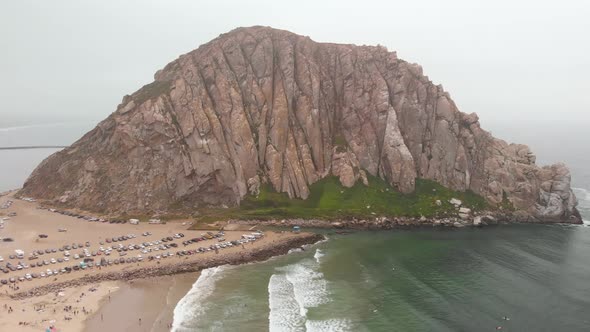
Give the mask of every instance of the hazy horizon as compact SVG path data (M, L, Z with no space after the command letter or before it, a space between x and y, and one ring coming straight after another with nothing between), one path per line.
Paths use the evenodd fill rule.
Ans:
M479 114L483 127L492 131L516 124L521 130L542 124L565 128L572 126L583 127L589 124L590 96L586 91L590 83L590 46L583 42L590 27L590 4L575 0L566 0L559 3L544 1L496 1L492 3L474 3L464 0L447 1L442 4L435 0L404 2L364 1L360 7L357 2L335 1L299 1L287 11L275 1L196 3L181 0L171 1L81 2L69 0L57 2L23 1L6 3L0 17L0 35L3 41L3 51L0 55L0 96L4 102L0 110L0 127L71 121L99 121L113 112L125 94L130 94L153 80L154 73L179 56L238 26L266 25L309 36L316 41L375 45L382 44L406 61L419 63L433 82L443 85L463 112Z
M153 80L153 74L172 60L239 26L265 25L307 36L318 42L350 43L385 46L406 61L419 63L432 81L445 87L463 113L478 113L483 128L505 141L529 145L541 163L564 161L577 173L589 178L585 169L590 157L583 154L590 118L590 94L586 92L590 84L590 45L582 42L590 28L590 4L575 0L566 0L559 3L544 1L496 1L492 3L473 3L468 0L391 2L369 0L362 3L341 1L300 1L286 11L283 4L268 0L257 0L246 3L225 0L214 3L195 3L183 0L164 1L84 2L69 0L50 3L27 0L5 4L0 16L0 33L4 49L0 56L0 98L4 101L0 111L0 128L28 125L65 123L68 130L26 129L18 142L8 133L0 131L0 146L48 143L68 145L114 111L124 95L132 93Z

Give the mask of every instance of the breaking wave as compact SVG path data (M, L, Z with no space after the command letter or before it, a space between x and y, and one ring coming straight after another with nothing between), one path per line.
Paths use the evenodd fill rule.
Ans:
M578 199L582 201L590 201L590 190L589 190L582 188L572 188Z
M315 259L318 264L321 263L321 258L325 256L325 255L321 249L316 249L314 256Z
M321 249L316 249L313 259L307 258L293 264L275 269L276 273L271 276L268 284L269 300L269 330L273 332L280 331L348 331L350 324L347 320L338 319L316 320L307 319L309 310L331 302L328 286L328 282L320 270L321 258L325 255Z
M225 266L220 266L203 270L197 280L193 285L191 289L177 304L173 312L173 326L171 331L175 332L192 331L192 330L189 326L193 325L191 322L198 320L205 311L206 307L205 301L213 292L215 288L215 283L222 278L224 271L229 268Z
M590 190L582 188L572 188L578 200L578 209L582 217L583 221L585 225L590 225Z
M305 251L301 248L292 248L294 249L289 249L288 254L297 253L295 252L300 252Z
M275 274L270 277L268 288L269 296L269 306L270 310L269 317L269 331L305 331L305 318L300 313L300 307L293 295L294 294L293 285L289 282L284 274Z
M326 320L310 320L306 322L306 327L307 331L312 332L338 332L351 331L351 321L347 319L330 319Z
M304 317L307 315L308 308L316 307L328 301L327 283L321 272L317 272L311 264L306 264L304 262L289 266L284 269L286 278L293 287L293 291L294 297L299 306L299 314Z

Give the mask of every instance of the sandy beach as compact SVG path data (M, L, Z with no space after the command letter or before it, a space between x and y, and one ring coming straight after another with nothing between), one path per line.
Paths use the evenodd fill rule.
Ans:
M173 319L173 311L176 304L189 290L198 277L200 273L183 274L118 282L101 282L94 285L89 285L64 289L61 294L50 294L18 300L5 297L0 298L0 331L43 331L54 321L61 331L85 331L90 332L113 331L123 331L132 332L149 331L153 332L170 331L170 325ZM139 318L143 319L139 325ZM28 325L21 325L24 321ZM13 309L10 313L8 308Z
M116 292L122 284L118 282L104 282L91 285L64 289L58 293L54 293L19 300L15 300L5 296L0 297L0 331L43 331L52 324L58 327L58 331L84 331L84 321L93 313L97 311L103 300Z
M199 273L188 273L179 275L142 279L123 283L119 290L109 299L104 297L98 310L85 321L84 331L90 332L113 331L122 331L133 332L148 331L155 332L170 331L170 325L172 324L174 308L178 302L190 289L193 283L197 280ZM121 313L125 314L130 319L121 319ZM138 322L141 317L141 324Z
M10 207L0 210L0 218L4 218L4 228L0 229L0 238L10 237L13 242L0 242L0 255L4 260L0 265L5 266L7 262L25 266L21 269L0 274L0 279L17 278L16 282L0 286L0 330L39 331L54 323L58 331L83 331L116 330L135 331L167 331L172 320L171 313L176 303L186 292L198 277L198 271L204 268L226 264L238 264L251 261L263 260L278 254L284 254L291 247L317 240L304 233L299 234L288 232L267 232L258 240L217 250L196 253L198 247L208 247L221 241L215 238L185 245L182 241L204 235L203 231L185 229L189 226L181 221L155 225L142 223L137 225L91 222L42 209L36 203L14 199L13 193L0 197L0 207L8 200L14 201ZM96 262L102 259L125 259L142 256L142 260L121 264L114 264L68 272L60 270L81 262L84 253L81 248L69 250L69 259L65 262L65 251L55 250L71 244L80 244L90 252L97 253L91 257ZM115 243L107 243L106 240L125 235L134 235L115 244L123 246L145 244L150 253L143 253L138 250L130 250L121 256L116 250L107 257L101 254L104 247L114 247ZM176 243L176 247L161 249L155 243L163 238L171 237L181 232L184 236L165 243ZM224 241L237 241L250 231L225 231ZM40 274L48 269L59 273L18 282L18 277L33 273ZM46 249L50 252L29 261L30 252ZM9 258L16 250L24 251L24 259ZM181 255L175 253L182 250L195 253ZM36 266L37 262L47 260L46 265ZM47 238L40 238L38 234L45 234ZM74 260L74 253L82 255ZM63 233L57 229L67 229ZM172 253L166 258L164 253ZM12 212L17 215L8 217Z

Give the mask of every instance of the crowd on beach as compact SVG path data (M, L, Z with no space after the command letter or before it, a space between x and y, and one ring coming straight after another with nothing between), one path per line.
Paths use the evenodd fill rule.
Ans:
M60 309L64 314L63 321L71 321L74 316L82 315L86 317L92 314L93 312L82 305L75 306L70 304L66 304ZM47 330L52 331L56 331L55 324L56 323L55 319L41 319L43 320L21 321L17 322L19 326L47 326ZM45 303L32 304L32 312L41 313L49 310L53 317L58 315L58 310L59 306L51 305L48 309ZM80 303L87 294L83 292L74 299L68 299L77 303ZM4 309L7 314L11 314L15 311L12 306L4 303ZM56 299L65 295L63 292L57 292L53 294ZM23 313L28 311L29 307L25 306L20 309ZM96 287L92 286L88 291L92 292L96 290Z
M11 235L14 239L13 243L2 244L0 251L0 300L8 305L2 315L8 318L7 324L18 331L16 324L28 327L23 329L55 330L56 323L60 328L77 326L96 310L99 299L106 298L106 287L110 287L108 296L110 301L110 289L116 289L120 280L131 280L145 277L197 271L210 265L250 259L255 260L274 255L291 244L275 247L272 234L267 236L268 242L274 244L265 250L246 250L246 245L251 245L265 236L253 226L247 231L201 231L185 230L189 222L150 226L145 224L136 226L134 220L109 220L70 212L37 207L32 204L24 204L17 200L8 204L8 197L2 197L2 206L7 206L7 210L0 210L0 220L9 215L6 229L0 230L0 236ZM82 300L85 291L88 295L93 289L84 288L91 283L102 290ZM127 223L119 227L102 225ZM267 241L262 241L260 248L266 248ZM162 223L153 217L152 224ZM47 212L64 215L66 218L53 215ZM95 314L102 320L102 312ZM162 327L168 323L161 322Z
M0 292L3 287L5 294L15 294L24 291L20 288L31 288L31 286L21 287L27 283L39 279L47 278L57 282L64 275L76 273L83 271L108 269L112 266L119 265L138 265L154 261L159 265L161 260L168 260L173 257L182 257L214 251L216 253L224 249L243 245L257 240L264 235L260 232L253 232L249 234L244 234L241 238L230 241L225 240L223 231L215 232L206 232L198 236L188 238L182 233L170 234L155 236L149 231L145 231L138 236L134 233L103 237L98 239L91 237L85 239L78 237L75 242L67 243L62 243L61 247L52 247L29 249L24 245L23 249L14 249L14 253L0 252L5 256L0 255ZM89 222L119 224L126 223L135 224L139 221L135 219L124 220L100 218L69 211L42 207L36 208ZM1 207L7 209L13 206L13 200L8 199L3 202ZM38 234L37 242L50 236L46 234ZM153 224L162 223L158 218L149 220ZM22 196L20 200L31 202L36 201ZM67 232L67 228L57 228L57 232ZM16 215L15 211L2 213ZM206 240L211 240L204 244Z
M224 249L238 246L245 250L244 244L251 243L263 237L263 232L252 232L242 235L240 239L226 242L224 231L206 232L190 239L183 233L178 233L155 240L152 232L145 232L140 235L128 234L110 237L95 243L88 241L64 245L59 248L46 248L24 253L23 249L8 256L6 261L0 262L1 274L7 274L10 279L0 279L0 289L4 288L4 293L18 299L25 294L36 294L36 291L27 291L25 285L34 279L51 278L51 283L58 282L64 275L85 272L82 276L97 274L96 282L101 279L98 275L100 270L123 264L134 268L151 261L159 264L177 257L179 262L170 264L185 264L179 259L192 255L208 252L218 253ZM63 307L54 305L46 309L45 304L33 305L33 312L42 313L50 313L53 319L41 318L19 322L19 326L43 327L50 331L57 331L55 318L59 317L61 311L63 315L59 320L60 324L76 319L81 320L77 316L87 317L93 313L80 303L86 291L80 294L80 298L68 299L69 303L62 303ZM53 294L54 299L65 296L66 289L62 286L57 285L49 294ZM15 310L10 306L5 306L6 313L10 314ZM89 287L88 292L96 291L96 287ZM20 308L16 310L30 311L28 307ZM56 267L45 271L49 267ZM47 310L53 310L52 314Z

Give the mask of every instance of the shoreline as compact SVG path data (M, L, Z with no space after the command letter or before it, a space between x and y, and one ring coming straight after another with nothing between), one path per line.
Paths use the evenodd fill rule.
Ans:
M338 221L322 219L303 219L303 218L260 220L239 220L231 219L224 222L226 227L233 225L237 227L244 226L275 227L281 227L288 228L296 226L304 228L329 229L340 230L390 230L401 229L406 230L424 228L448 228L481 227L506 224L544 224L583 225L582 218L575 222L562 221L558 222L554 221L549 221L531 220L526 216L515 213L502 213L484 212L464 217L392 217L376 217L373 219L339 219Z
M202 262L191 262L190 266L181 263L173 264L164 264L156 268L141 268L121 273L104 273L93 277L86 276L78 279L37 287L28 291L9 295L0 294L0 305L15 310L11 313L0 315L0 330L36 331L47 328L52 321L59 327L57 331L81 331L98 332L115 328L121 328L126 321L125 331L134 332L145 331L147 326L151 332L170 331L175 306L190 289L199 276L202 269L223 265L239 265L263 261L286 254L292 249L326 240L322 234L302 233L282 241L274 241L258 248L247 248L248 252L224 254Z
M0 316L0 330L37 331L44 328L54 320L60 331L90 331L117 330L123 327L122 322L129 322L126 331L145 331L148 326L152 332L169 331L176 303L186 294L203 269L224 265L238 265L262 261L288 253L292 249L324 240L325 236L315 233L297 233L269 230L263 240L246 244L245 246L189 256L180 256L165 260L107 267L100 270L94 268L81 272L60 274L58 279L38 279L16 283L21 289L9 292L6 286L0 287L0 305L12 306L15 311ZM13 236L16 242L0 243L0 252L4 257L15 248L23 248L28 253L35 249L52 247L56 248L76 238L82 243L88 239L95 245L113 236L131 233L139 234L147 230L154 233L153 238L165 237L181 231L187 233L187 239L197 235L205 230L187 230L184 222L172 221L165 225L150 225L146 223L117 225L89 221L39 207L38 202L14 199L14 205L7 210L19 213L7 221L4 233ZM393 218L376 216L367 220L358 219L328 220L309 219L261 220L231 220L221 223L228 239L252 230L251 226L291 227L295 226L339 230L384 230L435 227L449 229L521 222L510 212L470 212L464 217L432 218L401 217ZM15 190L0 193L0 200L13 198ZM133 242L153 241L151 233L149 238L140 236ZM40 241L37 237L39 233L49 234L49 239ZM58 233L58 227L70 228L66 233ZM60 252L40 258L59 257ZM16 324L27 321L27 325Z
M187 293L202 269L225 264L235 265L267 260L272 257L288 253L290 249L317 242L325 238L321 234L268 231L254 237L251 229L235 229L216 234L202 230L188 230L186 222L174 221L163 224L113 224L59 214L40 207L37 202L12 198L15 191L7 191L0 199L3 226L0 230L0 237L10 238L10 241L0 241L0 268L0 313L0 331L41 331L53 325L60 331L102 331L107 321L100 317L117 322L130 320L137 325L137 318L131 319L125 315L132 310L125 306L125 298L134 299L136 308L145 302L151 302L142 318L144 331L147 324L166 329L172 322L172 313L177 301ZM82 266L82 260L95 262L84 269L72 269ZM95 330L90 327L97 318L100 322ZM116 259L125 263L111 264ZM140 294L159 294L147 297ZM139 291L137 287L143 287L146 291ZM231 241L234 246L226 246Z
M108 330L123 329L128 332L139 332L147 330L151 332L159 332L170 331L173 323L173 313L177 304L190 290L199 277L202 270L224 265L241 265L265 261L272 258L288 254L289 250L319 243L326 240L325 236L312 233L301 233L305 237L291 239L285 242L260 248L244 258L241 254L238 261L224 256L223 260L228 264L208 264L195 272L191 271L179 270L171 274L141 277L124 281L118 290L112 295L112 299L103 299L96 312L84 320L84 332L97 332ZM120 310L125 310L125 322L121 318ZM162 302L162 297L167 300ZM138 318L142 318L139 324Z
M169 264L164 263L156 267L149 267L135 268L125 271L117 271L88 275L78 278L62 282L57 282L32 288L26 291L10 294L9 298L17 300L40 296L55 292L67 288L79 287L102 282L111 281L130 281L154 277L168 276L185 273L198 272L208 268L224 265L239 265L248 263L264 261L273 257L287 254L290 249L299 248L305 245L313 244L325 239L324 235L312 233L300 233L298 235L280 242L274 242L253 248L244 252L222 253L217 256L204 258L197 256L193 259L188 259L188 262L184 262Z
M408 214L392 215L373 213L363 216L353 215L343 215L335 218L325 217L296 217L292 216L284 218L280 216L270 216L266 219L233 219L230 215L210 223L230 223L234 221L239 221L246 225L261 225L270 224L274 226L283 226L275 220L280 218L290 222L284 226L299 226L303 224L293 221L302 221L314 228L340 228L341 226L331 226L326 224L341 223L347 228L360 229L391 229L399 227L409 227L429 225L438 226L483 226L487 224L516 223L559 224L583 224L584 222L579 210L574 206L572 215L548 216L543 217L535 216L531 211L514 209L513 205L506 207L501 204L480 209L472 209L460 199L452 198L448 201L453 207L452 211L441 212L426 216L422 215L416 216ZM78 209L63 203L42 199L36 199L38 203L45 208L62 212L86 215L99 215L108 220L124 218L125 215L96 211L92 212ZM195 217L181 210L163 212L164 217L168 216L170 220L191 219ZM9 191L14 193L15 199L26 199L18 193L22 188ZM436 200L435 204L439 206L444 203L440 200ZM144 212L136 212L145 218ZM372 228L367 227L366 224L372 224ZM160 212L155 214L160 216Z
M200 275L198 272L141 279L122 283L121 287L108 298L103 298L97 311L83 321L84 331L91 332L111 331L124 330L128 332L139 332L147 330L153 332L160 332L169 331L173 320L173 312L177 304L186 294ZM122 319L121 312L125 312L126 319ZM142 321L140 326L139 317Z

